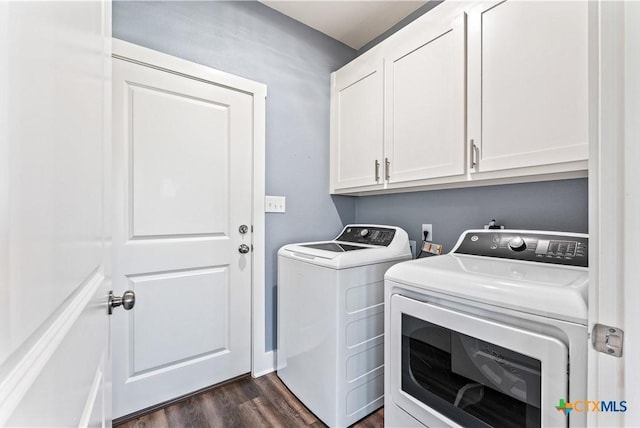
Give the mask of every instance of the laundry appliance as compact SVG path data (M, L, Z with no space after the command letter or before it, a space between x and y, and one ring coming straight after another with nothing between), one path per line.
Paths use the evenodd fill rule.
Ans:
M334 240L286 245L278 251L278 329L277 374L286 386L318 417L326 424L333 427L347 427L383 405L384 383L384 272L394 264L412 258L407 233L399 227L376 225L347 225Z
M462 234L453 250L449 254L397 264L387 271L385 278L385 426L439 426L507 427L586 426L585 412L565 412L561 404L586 399L587 355L588 236L583 234L520 230L469 230Z

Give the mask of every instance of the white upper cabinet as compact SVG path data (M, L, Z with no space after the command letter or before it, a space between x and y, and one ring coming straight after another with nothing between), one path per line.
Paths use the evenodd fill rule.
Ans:
M465 126L465 13L451 20L401 35L389 54L385 56L385 167L386 177L389 184L464 174Z
M332 74L331 109L331 170L332 190L367 186L375 188L382 186L382 182L383 138L383 68L382 57L376 57L375 51L355 60L336 73Z
M388 191L402 191L584 177L588 166L589 87L588 76L589 36L588 1L507 0L503 1L461 2L447 1L439 5L332 75L331 193L354 194Z
M468 134L474 163L472 173L548 165L588 160L588 1L512 1L483 3L471 9L469 17L468 118ZM585 164L572 167L585 169Z

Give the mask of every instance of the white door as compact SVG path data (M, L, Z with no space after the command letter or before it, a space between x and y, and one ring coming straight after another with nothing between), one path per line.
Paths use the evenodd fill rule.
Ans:
M394 183L464 174L465 126L465 15L461 14L452 20L444 20L427 31L422 27L415 31L402 34L401 44L393 48L393 55L385 59L385 150L389 163L388 183Z
M115 189L114 250L114 288L117 295L129 288L136 293L136 307L130 312L115 313L112 319L114 404L114 416L119 417L251 371L251 253L241 253L240 246L251 248L253 100L250 94L167 70L114 58L113 71L113 156ZM247 224L248 230L242 234L239 227Z
M4 2L0 3L0 204L0 426L83 426L102 427L111 425L109 339L109 317L107 311L107 297L110 286L109 255L103 212L111 208L106 190L104 172L108 167L106 154L110 149L110 69L111 11L109 2Z
M588 160L588 76L588 1L517 1L481 2L469 12L468 135L478 165L472 173Z

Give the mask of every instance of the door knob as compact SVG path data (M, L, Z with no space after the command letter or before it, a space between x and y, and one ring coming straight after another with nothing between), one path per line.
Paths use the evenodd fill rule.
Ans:
M108 313L112 315L113 308L121 306L126 310L131 310L135 305L135 294L133 290L128 290L123 293L122 297L114 296L113 291L109 291L108 309Z
M249 246L245 244L241 244L238 249L238 250L241 254L245 254L249 253L250 249L250 247Z

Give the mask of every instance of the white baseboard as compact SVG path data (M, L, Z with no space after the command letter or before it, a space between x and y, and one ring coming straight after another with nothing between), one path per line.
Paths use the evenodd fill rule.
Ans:
M266 352L260 356L260 361L254 361L252 373L252 377L256 378L267 374L275 371L276 363L276 350L272 350Z

